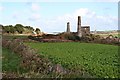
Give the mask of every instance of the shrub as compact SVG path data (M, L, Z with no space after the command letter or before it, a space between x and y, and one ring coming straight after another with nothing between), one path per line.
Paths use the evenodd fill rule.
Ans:
M71 34L73 33L69 34L65 34L61 36L64 36L65 39L70 40L76 41L80 40L80 37L75 35L76 34Z

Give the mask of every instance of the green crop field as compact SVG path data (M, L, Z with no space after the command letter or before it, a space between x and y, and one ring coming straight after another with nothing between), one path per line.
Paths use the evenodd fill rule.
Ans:
M37 43L32 42L28 43L24 43L29 46L35 49L41 54L48 57L49 58L54 62L60 64L65 67L68 68L79 68L84 70L88 72L92 75L97 77L110 78L117 78L119 74L118 71L118 67L120 67L120 65L118 63L118 46L108 45L100 44L84 43L76 42L60 43Z

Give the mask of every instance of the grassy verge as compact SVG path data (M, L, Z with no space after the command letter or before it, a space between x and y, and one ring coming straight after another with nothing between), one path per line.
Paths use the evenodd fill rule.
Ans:
M19 70L20 66L19 68L20 62L20 57L14 53L9 50L5 48L2 48L3 54L2 53L3 61L2 59L3 62L2 63L3 71L7 72L5 71L14 72L20 71Z
M5 48L2 48L2 72L8 74L6 73L11 73L20 74L25 72L27 71L23 70L23 68L19 65L21 64L21 60L22 58L17 54L16 54Z

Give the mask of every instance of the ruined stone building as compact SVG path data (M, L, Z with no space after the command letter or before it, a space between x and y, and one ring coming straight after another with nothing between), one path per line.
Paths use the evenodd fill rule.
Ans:
M81 26L81 16L78 16L77 29L77 35L80 37L85 36L90 34L90 26ZM65 32L70 33L70 23L68 21L67 26L67 31Z
M83 36L85 36L90 34L90 26L81 26L82 37Z

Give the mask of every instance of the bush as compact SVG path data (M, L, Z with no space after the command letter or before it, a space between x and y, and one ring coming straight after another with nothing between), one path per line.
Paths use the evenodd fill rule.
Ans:
M76 41L80 40L80 37L73 34L65 34L63 35L65 39L70 40Z

